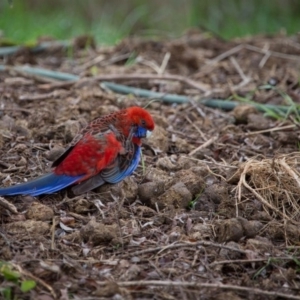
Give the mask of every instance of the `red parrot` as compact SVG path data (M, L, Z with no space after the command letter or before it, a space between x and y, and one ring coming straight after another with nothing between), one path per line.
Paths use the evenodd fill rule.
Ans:
M35 196L53 193L74 184L72 190L77 195L91 190L106 183L116 183L121 181L126 177L132 174L138 165L140 157L141 139L149 136L154 128L154 122L151 116L146 110L139 107L131 107L107 115L94 120L84 128L80 132L73 140L67 149L52 165L53 169L52 172L37 178L27 183L23 183L10 187L0 188L0 195L30 195Z

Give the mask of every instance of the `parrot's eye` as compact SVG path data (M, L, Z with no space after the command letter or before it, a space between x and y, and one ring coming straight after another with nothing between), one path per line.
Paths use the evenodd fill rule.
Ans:
M142 119L141 121L141 125L144 126L146 126L146 121Z

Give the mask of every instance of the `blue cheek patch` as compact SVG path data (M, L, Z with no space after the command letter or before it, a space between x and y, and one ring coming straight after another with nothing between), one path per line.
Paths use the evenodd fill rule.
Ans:
M145 127L138 126L134 135L135 137L139 138L143 138L147 137L147 129L143 128Z

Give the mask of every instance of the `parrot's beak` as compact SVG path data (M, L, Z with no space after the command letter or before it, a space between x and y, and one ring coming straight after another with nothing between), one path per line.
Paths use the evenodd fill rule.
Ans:
M146 134L146 138L148 138L152 135L152 131L147 130Z

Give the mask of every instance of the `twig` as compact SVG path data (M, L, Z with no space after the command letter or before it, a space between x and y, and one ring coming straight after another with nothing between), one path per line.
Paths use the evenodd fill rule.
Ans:
M27 94L19 96L19 100L26 101L42 100L56 98L58 96L64 96L64 93L59 92L55 90L55 91L49 93L43 94L38 94L30 95L32 94Z
M244 48L244 46L245 45L241 44L239 45L238 45L231 49L221 54L213 59L209 61L209 64L215 63L220 61L238 52Z
M57 299L57 296L53 288L43 280L39 278L27 271L23 270L21 266L12 263L13 266L22 274L32 279L40 284L50 291L51 295L55 298L53 299Z
M217 140L219 136L217 135L211 138L201 145L195 149L191 151L191 152L187 155L192 156L199 151L205 148L206 148L212 144Z
M183 155L182 157L187 158L191 160L197 161L197 162L205 164L211 164L221 167L232 169L238 169L238 167L237 166L221 164L222 163L218 163L215 161L203 160L202 158L201 160L196 158Z
M147 60L142 57L143 56L138 56L136 60L136 62L142 65L144 65L150 68L151 70L155 71L155 73L159 74L160 70L160 68L156 62L151 60Z
M200 242L192 243L187 242L185 243L176 243L163 247L163 246L145 249L124 255L125 256L129 255L132 256L136 256L147 253L158 252L157 254L170 249L174 249L184 247L190 247L205 246L209 246L218 248L225 249L241 253L242 254L246 254L246 251L232 247L211 242L207 241L198 241Z
M57 224L57 217L53 217L52 221L51 232L51 250L55 250L55 228Z
M261 60L259 64L259 68L262 69L269 58L270 58L271 54L269 51L267 52L266 53Z
M206 167L209 173L216 177L217 177L221 178L225 183L227 181L226 178L221 175L216 173L212 171L208 165L206 165Z
M293 125L289 125L280 127L276 127L268 129L257 131L250 132L244 133L241 134L246 136L258 134L271 132L278 131L280 131L288 129L292 129L298 126L294 124Z
M18 210L17 209L13 203L7 201L5 198L1 197L0 198L0 206L8 210L13 214L18 214Z
M273 259L274 260L292 260L293 262L294 258L292 257L264 257L266 258L252 259L243 259L229 260L215 261L209 264L210 267L213 267L217 265L224 264L231 264L246 263L263 262Z
M204 283L197 281L192 282L182 281L177 281L165 280L167 281L159 280L146 280L144 281L140 280L135 281L130 281L116 282L116 284L122 287L127 287L138 286L142 287L153 286L157 286L180 287L190 287L200 289L206 288L215 289L233 290L234 291L245 292L249 294L254 294L272 297L279 297L285 299L300 300L300 296L295 296L290 294L282 293L274 291L268 291L257 288L251 287L246 287L242 286L225 284L217 283ZM108 284L107 282L97 281L97 285L103 286Z
M295 180L299 188L300 188L300 179L299 175L294 172L291 167L287 164L285 160L286 158L287 157L283 157L283 158L278 161L278 162L286 171L289 175L291 177Z
M299 56L295 55L286 54L269 50L267 49L262 49L258 47L247 44L245 44L244 47L249 50L265 54L268 53L270 53L270 55L276 57L286 59L300 61L300 60Z
M230 57L230 60L233 65L239 74L243 81L244 82L248 81L249 79L245 74L235 58L234 57Z
M16 111L23 112L30 114L33 112L28 109L18 108L0 108L0 111L14 111L12 112Z
M164 73L169 61L171 56L170 52L167 52L165 55L161 65L159 69L159 70L158 74L161 75Z
M75 70L81 72L93 66L98 65L104 67L102 66L107 66L116 62L124 60L129 58L131 54L129 53L124 54L115 56L114 56L106 60L103 54L96 57L75 68Z
M265 54L269 54L276 57L286 59L295 60L299 61L300 60L299 56L281 53L280 52L272 51L268 49L262 49L258 47L252 45L246 44L241 44L221 54L210 61L209 60L209 64L215 63L220 61L236 53L245 48L246 49L257 52Z
M196 130L205 141L206 139L206 138L204 134L200 129L200 128L195 125L194 122L193 123L187 115L186 114L185 118Z

